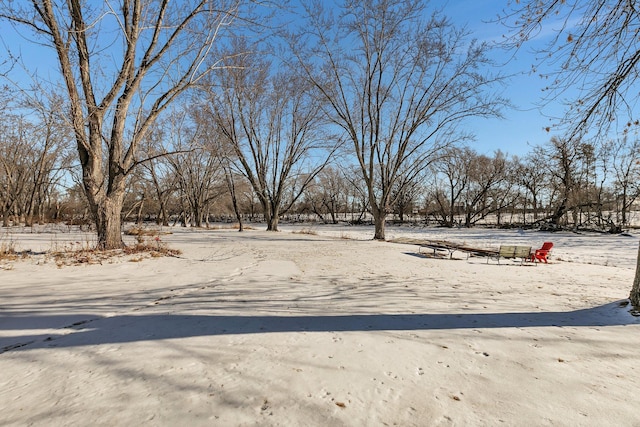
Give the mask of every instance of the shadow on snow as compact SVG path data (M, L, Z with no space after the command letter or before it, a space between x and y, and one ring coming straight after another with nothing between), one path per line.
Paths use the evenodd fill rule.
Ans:
M306 332L412 331L503 328L556 327L597 327L635 325L640 324L640 318L632 317L621 301L592 308L563 312L479 313L437 314L365 314L288 316L268 315L245 316L233 315L199 315L177 314L119 315L111 317L84 316L84 320L78 320L58 330L65 331L59 334L38 334L7 337L0 339L0 352L37 347L69 347L115 343L124 343L182 338L224 335ZM51 328L53 324L72 319L68 316L9 316L0 318L0 331L13 329L21 330Z

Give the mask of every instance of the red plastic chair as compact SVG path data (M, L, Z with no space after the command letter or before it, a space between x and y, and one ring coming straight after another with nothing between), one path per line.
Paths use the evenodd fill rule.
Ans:
M548 263L547 257L553 246L553 242L544 242L541 248L536 250L531 254L530 261L533 262L541 262Z

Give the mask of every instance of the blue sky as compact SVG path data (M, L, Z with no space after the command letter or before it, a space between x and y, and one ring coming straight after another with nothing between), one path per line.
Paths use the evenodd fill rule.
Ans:
M542 48L550 40L552 27L547 27L545 32L547 36L531 42L515 53L497 50L492 53L496 63L500 65L497 69L507 75L514 75L506 84L503 95L512 101L514 108L505 110L503 119L482 119L474 120L469 123L469 130L476 134L476 141L470 145L479 152L489 154L498 149L511 154L522 156L531 150L533 146L544 144L555 134L544 129L553 123L552 118L561 116L565 108L560 101L542 105L543 89L548 83L536 74L530 72L532 66L538 64L532 48ZM449 0L435 3L445 4L445 13L458 23L466 26L477 40L491 41L501 40L508 30L505 26L496 22L496 18L506 5L506 1L482 0Z
M558 102L539 108L544 83L540 77L528 73L535 61L535 57L531 52L532 45L519 50L507 63L513 52L494 52L495 61L502 65L495 70L507 74L516 74L503 89L503 96L510 98L515 108L504 111L504 119L478 119L465 122L466 130L476 134L476 141L470 145L480 153L490 154L499 149L507 153L521 156L530 151L533 146L543 144L554 135L543 129L551 124L549 116L557 116L562 114L562 105ZM459 25L466 25L474 38L488 41L501 39L508 29L493 21L506 5L506 1L490 0L435 0L430 3L435 7L444 7L445 14ZM10 46L14 51L19 50L30 69L37 69L40 76L46 79L56 75L55 69L56 64L50 51L39 48L13 32L9 26L3 23L0 27L0 65L5 57L5 46ZM18 80L24 73L20 71L12 75Z

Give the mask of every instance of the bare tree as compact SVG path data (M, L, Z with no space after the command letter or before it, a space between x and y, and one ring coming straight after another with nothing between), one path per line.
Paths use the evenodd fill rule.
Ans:
M203 126L208 147L218 156L220 168L224 174L224 179L230 199L231 208L238 222L238 232L244 232L244 223L241 202L241 198L243 194L243 189L248 183L241 171L236 168L238 163L234 147L224 135L220 128L215 125L206 125L205 122L211 118L211 108L206 108L200 111L196 111L195 115Z
M123 200L123 208L122 221L130 220L133 214L135 218L135 223L139 225L143 222L143 215L148 204L151 199L152 189L149 181L144 178L145 168L135 168L127 177L127 181L125 193Z
M536 147L533 151L521 159L516 159L514 166L515 170L514 174L517 180L517 184L524 189L523 197L524 223L527 223L527 213L530 207L532 211L534 223L538 221L539 213L539 209L543 193L549 185L549 175L544 158L542 147Z
M463 193L469 184L469 172L471 159L475 154L469 147L452 147L443 151L439 160L433 164L433 176L435 180L433 187L433 198L437 207L433 213L440 217L441 223L447 227L453 227L456 223L456 216L461 213L459 208Z
M602 0L572 1L543 0L519 0L511 2L512 7L505 13L504 20L514 31L509 43L516 46L535 38L543 31L554 28L555 32L548 43L540 50L540 63L536 64L537 68L545 67L545 71L540 74L551 83L546 90L545 100L559 100L572 89L579 89L578 98L567 100L566 115L562 123L567 129L566 139L578 137L591 130L605 135L614 124L627 128L637 124L633 110L638 91L635 87L640 59L640 42L636 30L640 22L640 9L635 2L627 0L606 1Z
M59 218L65 221L69 226L76 225L80 225L82 229L83 226L91 224L91 217L88 204L84 190L81 184L76 181L74 184L66 188L64 199L61 202L59 208Z
M422 190L422 182L424 178L423 173L416 175L415 174L409 175L400 172L398 179L395 182L391 194L392 205L394 214L398 215L398 219L401 224L405 221L405 215L413 213L418 196Z
M208 223L211 204L228 190L223 175L224 171L221 165L221 159L214 154L205 147L196 147L183 153L168 157L169 161L177 178L177 185L185 207L183 213L185 220L195 227L202 227L204 223Z
M556 137L552 137L548 144L547 148L544 152L546 161L547 169L552 179L551 184L556 191L557 197L555 204L554 209L549 218L550 223L554 226L559 226L562 218L571 213L572 215L572 223L574 228L578 228L578 207L580 198L579 194L580 190L580 153L579 148L580 144L573 140L564 140Z
M497 151L492 157L471 152L467 155L467 167L466 171L468 184L462 193L462 201L464 205L465 217L464 226L470 227L490 214L499 212L512 202L513 196L509 188L504 186L507 180L510 165L508 159L501 151Z
M393 189L401 174L410 178L422 170L440 148L471 136L460 132L460 125L464 118L497 116L505 101L488 91L500 78L482 72L490 62L487 57L487 45L469 39L467 31L455 27L448 19L435 12L428 18L427 2L419 0L358 0L335 2L338 10L324 9L318 1L306 7L308 21L294 40L293 51L308 79L316 85L328 103L327 113L334 124L342 130L351 144L367 189L369 202L375 225L374 239L385 240L385 219L391 208Z
M224 158L222 165L225 175L225 179L231 200L232 208L238 222L238 232L244 232L244 226L242 213L240 209L238 194L238 186L237 181L239 177L234 171L231 164L228 160L228 158Z
M11 217L14 223L23 222L27 225L32 225L34 221L44 220L46 214L45 209L52 196L58 194L56 190L64 171L68 167L69 159L66 154L69 140L68 130L59 113L59 102L49 102L28 97L23 92L7 90L6 96L1 96L0 105L0 215L3 225L8 225Z
M223 157L218 154L217 145L212 143L209 128L197 114L188 114L186 110L171 114L170 121L172 130L168 131L170 133L172 156L167 156L167 160L176 179L176 185L182 198L184 225L188 222L194 227L202 227L204 223L208 221L210 207L215 200L227 191L226 181L223 176L224 172L222 165Z
M223 34L244 12L242 8L249 1L237 0L186 0L182 2L138 0L121 0L116 7L112 2L91 3L79 1L33 0L27 3L2 0L0 4L0 19L33 31L39 42L55 49L70 108L70 116L82 170L82 181L97 229L99 248L122 248L121 215L127 175L143 160L136 157L139 145L158 116L184 92L196 84L217 65L213 60L204 65L212 50Z
M623 138L611 144L612 156L612 166L615 174L614 189L618 200L619 206L618 210L620 217L616 223L621 227L628 225L629 220L628 216L629 210L634 202L640 197L640 139L636 138L630 139L626 134Z
M343 172L339 168L328 166L319 173L314 182L305 192L305 201L310 211L317 215L321 221L325 222L338 223L340 213L344 213L347 208L347 182ZM325 216L330 215L330 221Z
M260 202L269 231L278 231L279 216L288 211L298 199L304 190L318 173L327 163L336 146L336 140L322 132L321 110L313 87L278 63L279 72L270 62L260 60L256 55L237 55L225 62L225 68L218 73L221 95L212 98L210 110L216 130L234 150L231 159L247 178ZM249 49L235 48L241 51Z
M0 121L0 213L3 219L3 226L9 226L12 219L15 226L24 210L20 206L28 191L29 171L31 165L27 158L31 152L26 130L30 125L24 118L14 115L10 116L4 115Z
M162 120L157 122L151 129L140 148L144 152L143 156L149 158L149 161L143 163L142 166L146 170L145 177L152 189L157 206L156 221L158 225L168 226L169 222L168 206L170 198L177 192L177 178L167 156L162 155L170 150L164 146L167 137ZM173 127L168 124L167 128L171 130Z
M366 214L371 212L368 194L361 174L357 166L343 169L342 171L346 181L348 211L350 212L351 216L350 222L355 224L360 223L366 220Z
M570 88L578 88L580 93L567 110L564 123L567 127L567 138L572 139L593 129L597 134L607 134L613 125L622 125L625 129L618 128L618 132L625 132L631 127L640 123L634 115L634 107L638 98L637 84L640 61L640 41L637 30L640 25L640 8L635 1L623 0L606 1L602 0L576 1L538 0L516 0L505 17L515 30L511 41L517 46L536 36L543 26L559 18L564 23L544 52L553 69L551 79L553 87L550 98L556 98ZM631 302L636 309L640 309L640 249L639 245L636 273L630 295Z
M25 221L26 225L32 225L36 216L43 221L43 214L42 209L48 196L52 194L55 186L61 180L63 173L70 168L71 160L69 153L70 143L72 139L70 129L59 108L63 101L56 93L40 96L30 97L25 106L37 120L34 125L34 133L29 144L31 148L30 160L32 165L30 169L30 179L32 186L25 210Z

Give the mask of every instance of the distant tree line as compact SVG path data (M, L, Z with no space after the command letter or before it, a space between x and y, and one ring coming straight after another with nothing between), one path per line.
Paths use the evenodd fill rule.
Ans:
M101 248L122 247L121 227L124 220L201 227L216 219L264 221L268 230L277 230L281 217L299 220L373 222L375 239L383 239L386 221L417 221L449 227L477 225L588 228L618 232L631 224L631 211L639 192L638 138L628 129L613 141L609 132L592 137L554 137L520 159L501 151L478 154L464 125L467 118L498 117L509 102L495 90L504 80L489 59L490 45L474 40L465 28L454 25L443 13L418 0L336 1L328 8L325 2L302 1L276 8L274 4L244 0L167 2L123 1L116 9L107 4L91 7L78 1L36 0L28 3L0 2L2 21L27 30L44 46L50 47L58 61L60 80L43 82L36 77L32 87L3 86L0 103L0 219L4 225L53 221L94 224ZM9 77L12 68L24 66L18 52L10 52L0 72Z
M504 79L489 60L490 45L476 40L424 0L354 0L278 2L247 0L129 0L91 4L77 0L32 0L28 2L0 1L0 21L37 45L48 47L57 60L58 78L39 76L26 65L19 47L3 45L6 51L0 60L0 76L13 83L16 68L33 77L34 87L3 87L0 120L0 214L3 225L49 221L86 221L94 223L100 249L123 248L122 221L133 219L201 226L214 217L233 216L238 222L261 215L270 230L275 230L284 214L304 218L313 215L323 221L373 219L375 239L384 239L386 219L434 221L445 226L471 226L489 221L498 225L593 228L617 232L630 225L634 202L638 196L637 78L640 61L638 30L640 10L632 1L573 1L509 0L500 19L510 29L504 44L519 50L547 28L559 24L549 44L538 52L551 70L540 74L549 81L547 100L562 100L568 89L579 89L578 98L568 100L565 116L554 130L558 135L520 159L499 152L488 155L475 152L465 129L466 118L500 117L502 109L510 104L495 89ZM640 249L630 301L640 310Z
M500 151L490 154L478 153L470 144L445 147L418 173L401 173L390 192L386 220L452 227L472 227L478 225L532 227L550 229L587 229L619 232L632 225L634 205L640 195L640 139L626 133L619 139L600 142L567 142L555 137L522 157L510 156ZM204 227L213 221L247 221L273 223L264 210L293 221L369 223L373 221L368 194L357 164L347 155L334 149L335 140L325 143L318 132L316 145L331 146L330 155L308 168L300 166L283 179L275 198L277 187L268 187L275 180L263 180L265 188L251 182L271 172L273 165L261 170L259 156L243 169L238 157L251 156L255 149L239 145L234 152L216 120L207 120L206 111L184 107L159 121L138 148L140 157L146 159L127 178L121 221L152 222L159 224ZM55 222L86 225L93 222L73 154L72 139L61 110L47 107L45 103L15 105L21 94L4 87L0 112L0 217L3 226ZM281 87L262 88L267 99L281 96Z

